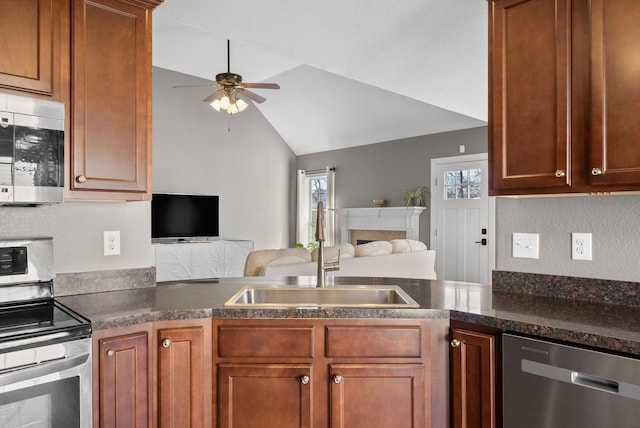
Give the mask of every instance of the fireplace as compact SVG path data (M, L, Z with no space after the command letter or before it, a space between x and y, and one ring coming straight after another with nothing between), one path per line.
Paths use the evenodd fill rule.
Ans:
M390 240L395 239L408 239L419 240L419 217L426 207L382 207L380 208L353 208L335 209L338 235L335 242L357 245L358 241Z
M350 232L350 238L349 242L354 246L373 241L380 241L378 240L390 241L394 239L406 239L406 231L386 230L371 230L351 229Z

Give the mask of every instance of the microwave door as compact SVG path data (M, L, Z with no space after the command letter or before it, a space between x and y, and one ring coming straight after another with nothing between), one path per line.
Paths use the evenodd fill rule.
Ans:
M45 118L37 118L16 114L15 136L14 147L15 151L14 166L14 202L27 203L33 202L39 203L62 202L63 194L64 160L63 156L64 142L63 121Z
M14 114L0 111L0 163L13 163L13 151L14 125Z
M14 114L6 112L0 112L0 202L13 202L13 192L12 167L14 148L13 140L14 136Z

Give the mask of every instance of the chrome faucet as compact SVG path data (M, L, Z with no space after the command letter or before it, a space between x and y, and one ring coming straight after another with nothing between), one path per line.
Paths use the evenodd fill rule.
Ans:
M326 263L324 261L324 209L323 202L319 200L317 207L317 220L315 237L318 244L317 275L317 287L321 287L324 288L326 283L326 271L335 271L339 270L340 250L338 253L338 260Z

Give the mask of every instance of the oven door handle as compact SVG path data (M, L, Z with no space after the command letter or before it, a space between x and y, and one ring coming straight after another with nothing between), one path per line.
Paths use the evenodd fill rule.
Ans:
M89 360L90 354L86 353L81 355L69 358L64 358L41 363L25 367L18 367L4 373L0 373L0 386L6 386L27 380L40 378L52 374L59 373L68 369L84 364Z

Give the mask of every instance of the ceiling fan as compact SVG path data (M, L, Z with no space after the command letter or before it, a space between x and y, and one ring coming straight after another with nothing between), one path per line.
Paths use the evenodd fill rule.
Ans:
M275 83L247 83L242 81L242 75L230 72L230 41L227 39L227 72L216 75L216 82L206 85L195 85L175 86L175 88L182 87L204 86L219 87L216 91L202 101L208 103L217 111L224 111L230 114L235 114L240 112L249 107L247 101L251 100L258 103L262 103L267 100L260 95L247 89L247 88L264 89L280 89L279 85Z

